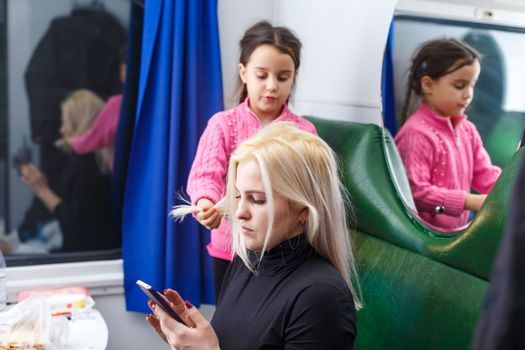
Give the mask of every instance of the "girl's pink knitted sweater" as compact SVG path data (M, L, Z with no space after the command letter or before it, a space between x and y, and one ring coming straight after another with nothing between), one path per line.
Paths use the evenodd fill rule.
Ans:
M240 143L251 136L261 127L261 123L255 114L249 109L248 99L234 108L217 113L211 117L200 139L195 158L188 178L187 191L194 205L202 198L208 198L215 204L225 195L226 177L230 156ZM228 221L223 219L219 227L211 231L211 241L207 248L210 256L227 260L232 260L232 239ZM312 123L292 113L285 104L281 114L273 121L293 121L300 129L316 134L316 129Z
M395 140L406 169L415 203L420 217L432 225L446 229L454 229L465 225L468 221L468 212L464 210L465 196L473 188L483 194L487 194L492 188L501 172L500 168L491 164L490 158L484 147L480 136L474 124L467 120L467 116L459 116L450 118L440 116L427 105L422 103L418 109L407 121L396 136Z
M73 138L71 145L75 153L81 155L97 151L105 147L108 147L110 154L110 171L113 171L114 147L115 139L117 130L122 100L122 93L109 98L92 125L84 134Z

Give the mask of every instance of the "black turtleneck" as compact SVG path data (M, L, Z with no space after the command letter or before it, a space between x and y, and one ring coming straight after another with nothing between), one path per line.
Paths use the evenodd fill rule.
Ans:
M312 248L303 234L282 243L265 254L255 274L250 271L239 257L235 257L225 275L214 316L211 323L218 336L221 350L238 349L352 349L356 331L356 314L351 292L338 271ZM255 261L259 259L258 253L253 253L249 256Z

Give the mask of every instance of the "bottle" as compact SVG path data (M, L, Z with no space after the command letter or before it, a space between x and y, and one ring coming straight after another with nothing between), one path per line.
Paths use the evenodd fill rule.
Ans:
M6 283L6 265L4 257L1 251L0 252L0 311L5 310L7 306L7 302Z

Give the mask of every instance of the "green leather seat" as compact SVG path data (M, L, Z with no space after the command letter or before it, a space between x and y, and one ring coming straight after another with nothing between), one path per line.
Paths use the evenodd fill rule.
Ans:
M517 152L507 165L483 207L467 229L451 233L443 233L430 229L419 221L407 204L407 181L402 164L390 134L375 124L364 124L313 118L309 118L316 126L320 136L326 140L341 157L344 179L355 209L355 229L352 234L365 306L358 314L358 333L356 341L356 349L467 349L471 340L488 284L488 278L506 218L511 187L517 172L522 151Z

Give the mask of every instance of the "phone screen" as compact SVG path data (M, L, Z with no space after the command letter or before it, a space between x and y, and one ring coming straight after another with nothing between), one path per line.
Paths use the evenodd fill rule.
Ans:
M146 283L140 280L137 280L136 283L149 298L156 304L161 307L165 311L173 318L178 321L184 324L184 322L180 318L166 302L162 297L160 293L158 292L152 287Z

